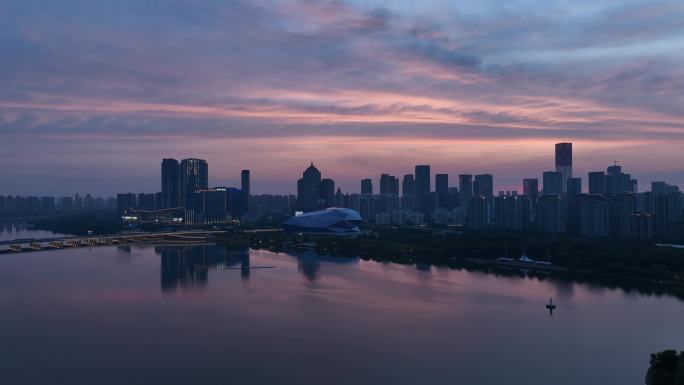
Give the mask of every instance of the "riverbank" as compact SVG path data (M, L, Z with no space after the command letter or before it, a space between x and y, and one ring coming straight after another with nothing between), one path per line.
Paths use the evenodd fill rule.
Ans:
M343 257L358 257L367 260L405 264L427 264L484 269L512 269L535 270L550 274L559 274L638 281L644 284L684 291L684 249L657 246L655 243L630 240L601 240L551 236L533 233L461 232L430 228L375 228L352 238L321 235L293 235L280 232L254 233L235 232L221 237L220 242L232 245L243 245L258 249L281 251L300 249L314 250L321 254ZM545 266L506 266L496 259L503 257L517 258L524 253L532 259L551 263Z

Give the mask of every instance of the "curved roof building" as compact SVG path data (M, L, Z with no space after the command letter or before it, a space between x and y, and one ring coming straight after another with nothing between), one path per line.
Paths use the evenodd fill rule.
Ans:
M362 220L360 215L357 211L345 208L330 208L323 210L308 212L291 218L282 225L287 232L298 233L320 233L343 234L357 233L360 231L358 227Z

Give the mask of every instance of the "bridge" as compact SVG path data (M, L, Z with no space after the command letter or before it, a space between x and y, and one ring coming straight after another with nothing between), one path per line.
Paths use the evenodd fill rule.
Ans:
M46 238L32 238L18 239L6 241L0 241L0 245L9 245L9 249L0 249L0 254L5 253L11 253L68 248L101 246L143 243L175 243L179 244L198 243L204 243L214 241L217 235L224 234L224 231L210 231L192 230L194 231L176 232L142 233L130 233L98 236L76 237Z

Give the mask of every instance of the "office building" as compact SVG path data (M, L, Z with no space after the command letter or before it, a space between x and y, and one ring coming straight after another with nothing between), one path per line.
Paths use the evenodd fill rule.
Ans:
M543 173L543 195L561 195L563 192L563 177L561 172L555 171L547 171Z
M414 195L415 182L413 174L407 174L403 176L402 187L402 196L413 195Z
M380 195L394 195L399 196L399 186L398 179L394 176L387 174L381 174L380 183Z
M588 190L589 194L598 195L602 195L606 193L605 185L606 185L605 177L605 173L601 171L594 172L589 172L588 175L589 185Z
M419 196L427 192L431 192L431 182L430 165L416 165L415 168L415 178L414 191L415 195Z
M475 176L473 183L473 196L483 196L488 198L493 197L493 176L490 174L479 174Z
M172 208L180 206L180 164L176 159L168 158L162 159L161 170L161 204L162 208Z
M566 193L571 196L574 195L580 195L582 192L582 182L581 178L577 177L572 177L567 179L566 184Z
M562 191L563 193L567 192L567 179L573 177L572 168L573 160L572 147L572 143L557 143L555 146L555 161L556 171L561 174Z
M461 204L467 206L469 204L470 200L473 196L473 183L471 174L459 174L459 200Z
M436 174L435 177L435 191L440 194L447 194L449 189L448 174Z
M321 180L320 191L320 199L322 199L324 203L324 208L334 207L335 182L331 179L327 178Z
M372 180L369 178L361 180L361 195L372 195L373 193Z
M299 210L306 212L320 209L322 205L319 205L321 181L321 172L311 163L309 167L303 172L303 177L298 180L298 184L297 195Z
M524 178L523 181L523 194L529 197L533 204L535 204L537 200L539 195L538 184L538 178Z
M243 205L245 212L249 210L249 204L251 192L251 174L250 170L245 169L241 171L241 190L243 197Z
M415 168L415 183L414 187L415 197L415 211L423 213L425 217L428 217L430 213L427 194L431 192L431 180L430 165L417 165Z
M180 164L180 205L188 209L197 209L195 202L196 192L203 190L208 188L208 165L206 160L191 158L182 160Z
M197 204L197 208L196 221L200 221L205 224L219 224L226 223L230 217L228 207L227 188L223 187L218 187L214 188L200 190L197 194L196 200Z

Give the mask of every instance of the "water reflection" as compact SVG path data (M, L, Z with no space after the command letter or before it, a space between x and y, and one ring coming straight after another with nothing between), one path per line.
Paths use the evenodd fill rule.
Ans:
M245 248L234 249L221 245L204 245L200 246L155 246L155 253L161 257L161 291L170 291L178 289L204 288L207 284L210 269L215 270L238 267L241 271L241 278L246 281L250 276L250 261L249 250Z
M354 264L358 263L358 258L349 258L319 255L314 251L310 251L297 252L289 251L284 254L297 258L297 263L298 271L306 278L310 281L315 281L319 276L321 268L321 263L329 263L341 265L344 264Z
M595 293L590 285L555 276L515 271L468 272L464 268L405 265L315 255L311 252L283 254L262 250L232 249L221 246L153 246L139 245L53 250L0 259L0 341L2 384L95 384L106 385L160 383L167 385L227 383L244 384L282 384L371 385L455 384L481 385L514 383L531 385L626 384L642 382L649 352L684 345L682 302L673 299L630 295L608 288ZM551 317L544 307L551 295L558 308ZM178 295L183 289L203 288L191 295ZM118 256L132 255L130 263L119 263ZM230 267L241 271L216 271ZM276 269L258 270L269 265Z
M64 236L64 234L54 233L50 231L38 230L26 223L9 222L7 223L0 223L0 241L4 241L16 239L54 237Z

